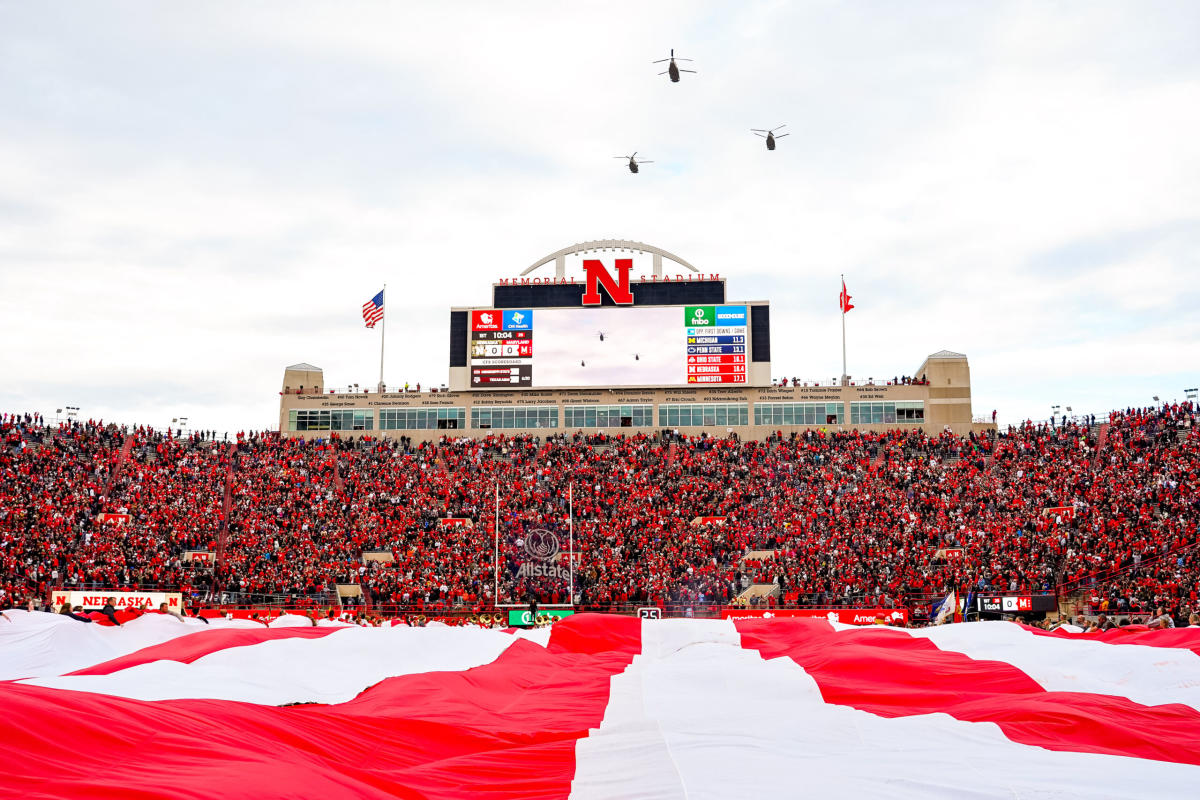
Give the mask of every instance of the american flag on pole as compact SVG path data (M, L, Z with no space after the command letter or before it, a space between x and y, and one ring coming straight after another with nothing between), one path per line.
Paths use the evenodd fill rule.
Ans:
M1007 622L949 624L921 629L845 625L835 620L784 618L785 610L758 611L762 618L640 620L629 616L580 614L531 631L442 626L363 628L285 615L269 624L217 618L210 625L151 612L112 628L104 617L89 625L63 615L9 609L0 623L0 796L52 798L490 798L494 800L569 798L848 797L881 798L1196 798L1200 774L1200 629L1129 627L1091 634L1043 631Z
M382 319L384 311L384 293L382 290L367 302L363 304L362 313L366 328L373 328L378 321Z

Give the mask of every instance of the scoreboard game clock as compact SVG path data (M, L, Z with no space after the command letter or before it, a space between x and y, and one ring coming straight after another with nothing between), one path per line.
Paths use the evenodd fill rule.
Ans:
M746 375L748 331L748 311L745 305L684 306L684 323L686 343L687 384L746 384Z
M528 387L533 385L533 314L531 309L472 310L471 319L469 353L471 368L471 386L480 388Z

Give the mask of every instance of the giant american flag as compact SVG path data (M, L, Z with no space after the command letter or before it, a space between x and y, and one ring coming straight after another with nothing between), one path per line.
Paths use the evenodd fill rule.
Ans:
M1194 798L1200 795L1200 629L1108 631L1102 634L1050 634L1003 621L915 629L849 626L822 619L651 620L587 614L566 618L549 629L516 632L469 627L314 627L304 618L284 617L267 628L257 622L214 620L211 625L151 613L114 629L41 612L8 611L0 627L0 797L77 798L664 798Z
M373 328L377 322L383 318L384 310L384 291L382 290L367 302L363 304L362 313L366 328Z

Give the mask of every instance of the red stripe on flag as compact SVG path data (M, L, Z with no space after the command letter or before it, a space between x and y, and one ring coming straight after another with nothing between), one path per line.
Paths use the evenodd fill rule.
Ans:
M568 798L575 771L575 743L603 721L612 676L624 670L640 650L640 620L632 618L598 620L581 615L556 623L548 648L518 639L493 663L461 672L436 672L389 678L348 703L280 708L220 700L172 700L149 702L20 684L6 684L0 698L0 748L6 767L0 771L0 796L70 797L84 800L139 797L204 797L441 798L486 797L496 800Z
M834 631L827 622L801 619L735 620L744 647L758 651L765 658L790 657L816 681L826 702L843 705L890 718L942 712L962 721L995 723L1014 742L1060 751L1111 754L1200 766L1200 755L1195 746L1200 740L1200 711L1180 704L1146 706L1127 699L1100 694L1047 691L1025 673L1005 662L972 659L964 654L939 650L933 642L897 631L873 630Z
M1152 630L1142 625L1113 628L1104 631L1075 633L1063 630L1047 631L1022 624L1023 628L1035 635L1079 641L1099 642L1107 644L1144 646L1175 649L1186 649L1200 656L1200 630L1187 628Z
M312 639L320 638L345 628L337 627L309 627L305 628L251 629L217 629L210 631L200 631L138 650L120 657L69 673L68 675L107 675L125 669L159 660L189 663L212 653L231 648L256 645L263 642L296 638Z

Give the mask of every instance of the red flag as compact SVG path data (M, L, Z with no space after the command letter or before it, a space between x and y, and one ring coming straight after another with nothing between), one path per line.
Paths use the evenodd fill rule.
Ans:
M851 297L847 292L843 278L841 292L839 296L839 302L841 310L843 314L854 308L854 306L849 302Z

